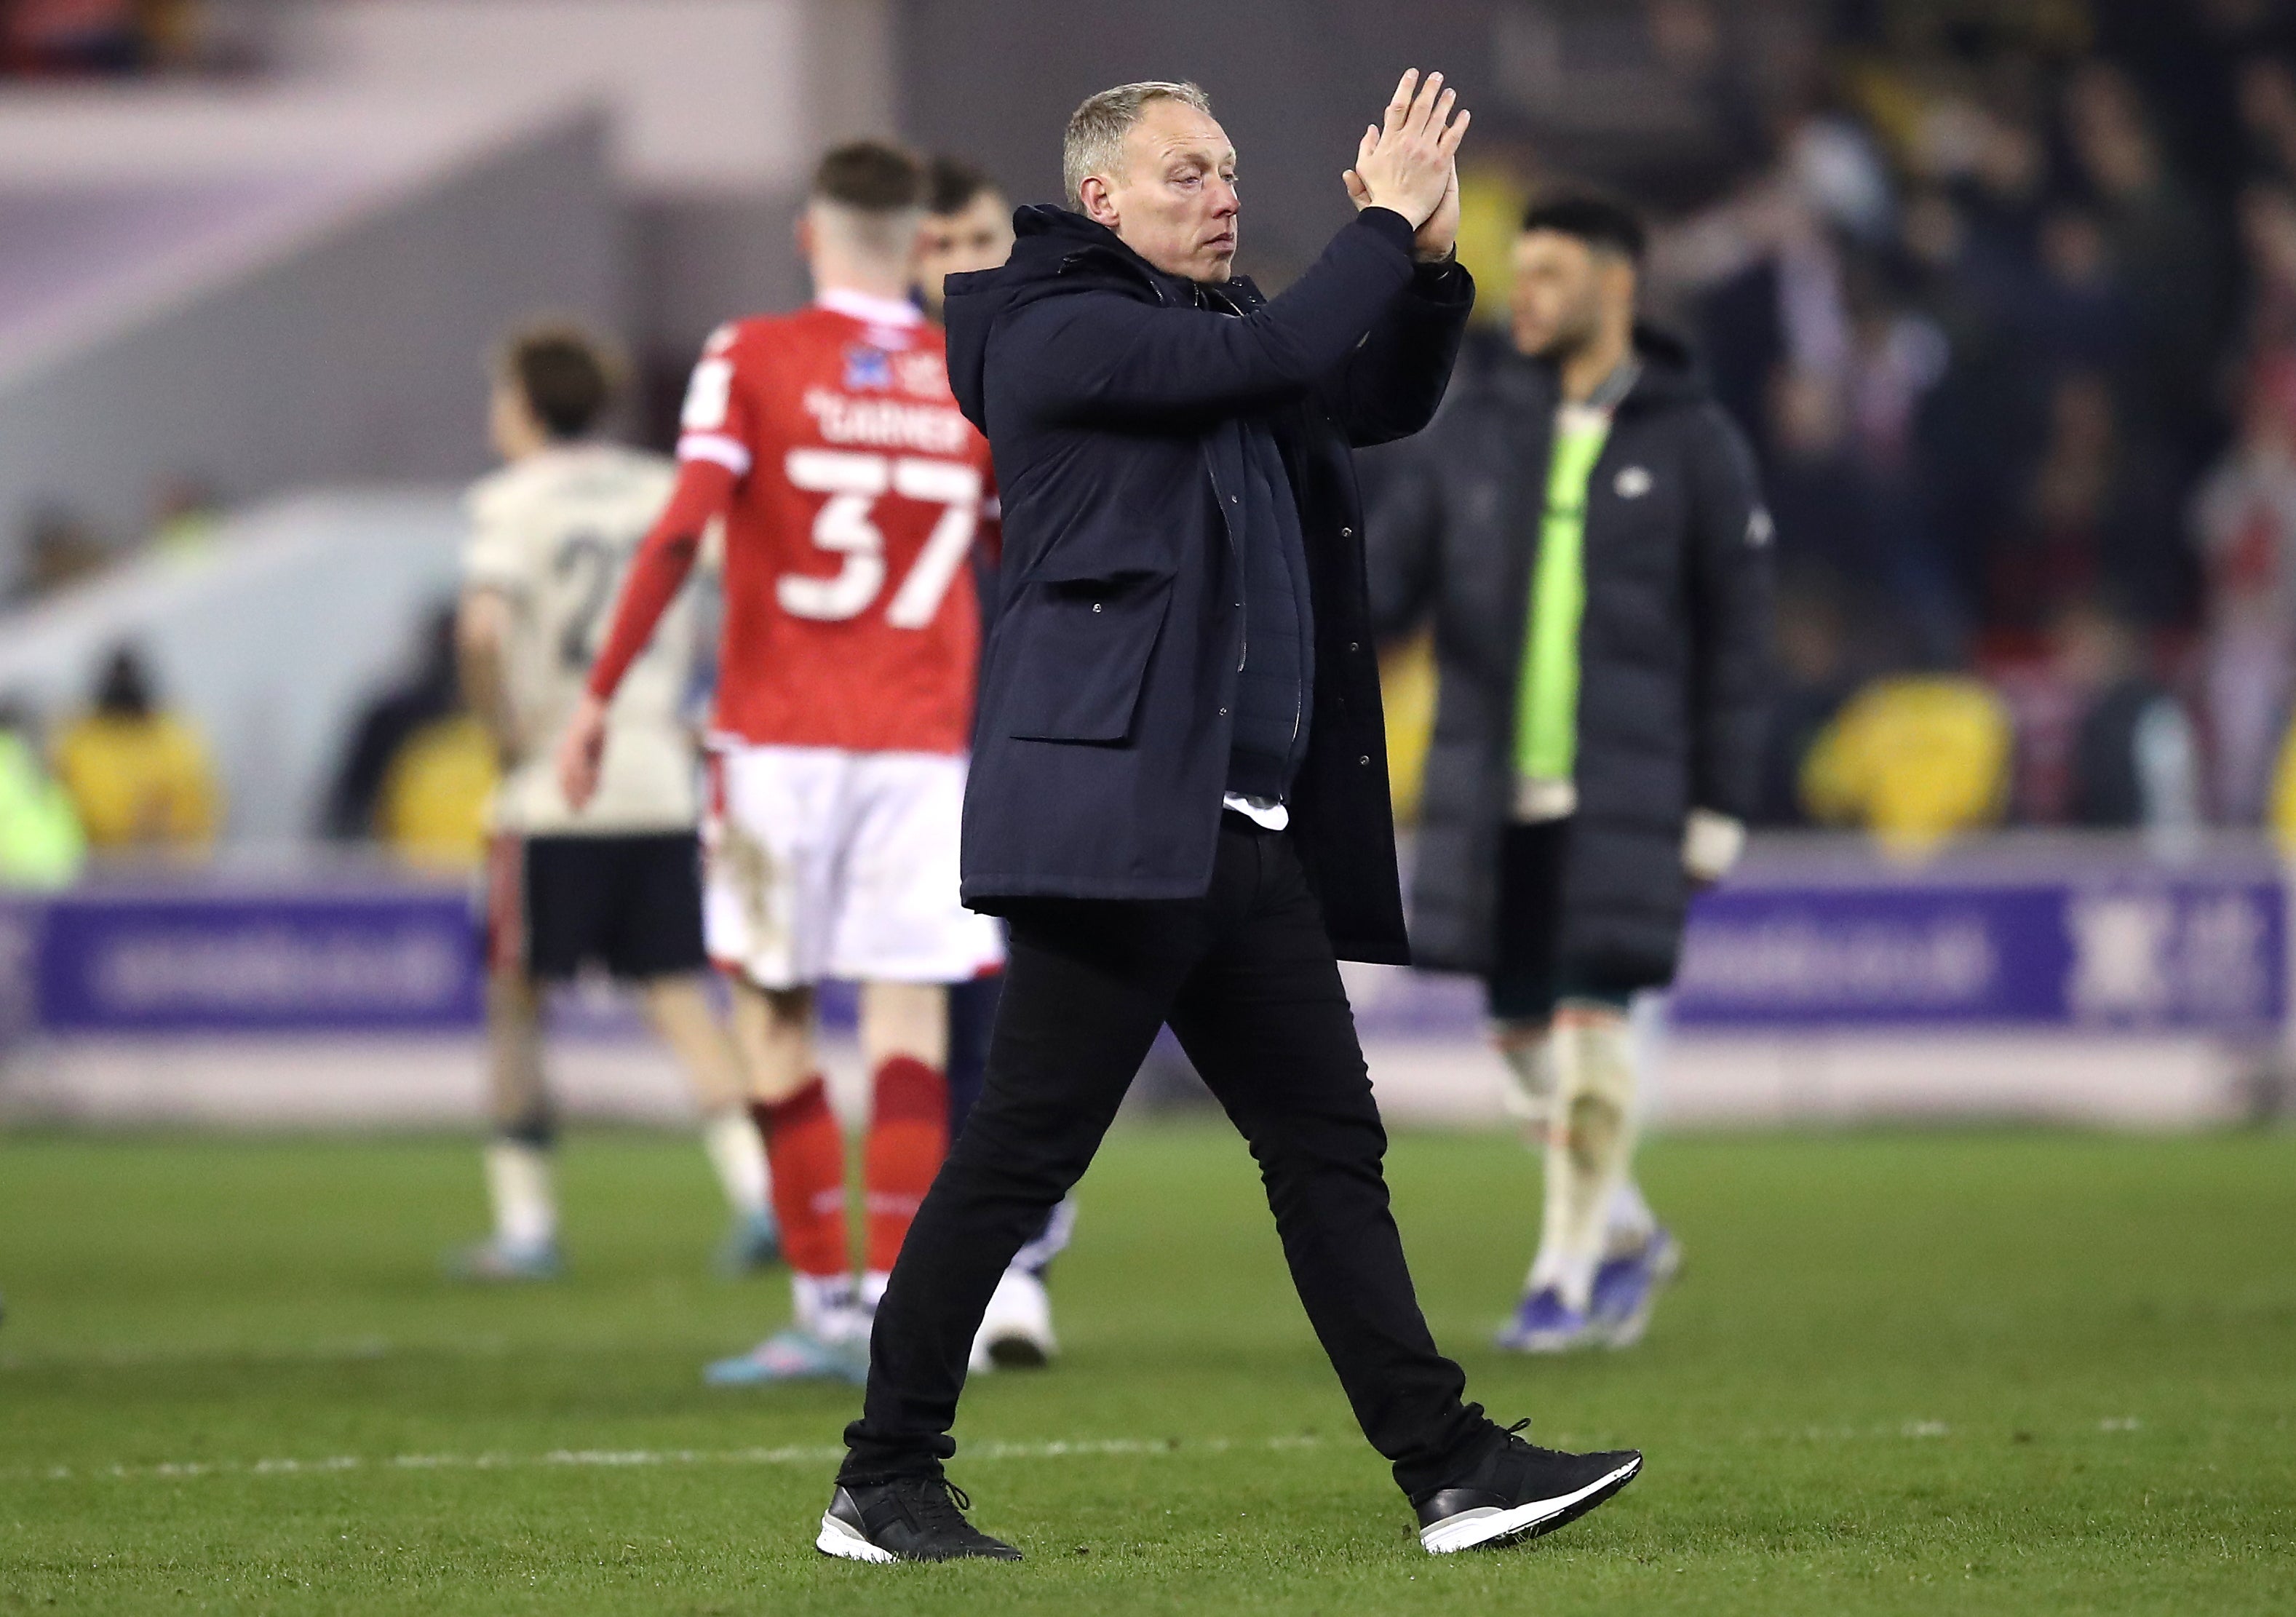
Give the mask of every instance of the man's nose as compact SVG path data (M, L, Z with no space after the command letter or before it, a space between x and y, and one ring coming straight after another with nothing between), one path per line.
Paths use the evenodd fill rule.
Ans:
M1240 211L1240 195L1234 182L1216 181L1211 193L1211 208L1215 217L1225 218L1235 215Z

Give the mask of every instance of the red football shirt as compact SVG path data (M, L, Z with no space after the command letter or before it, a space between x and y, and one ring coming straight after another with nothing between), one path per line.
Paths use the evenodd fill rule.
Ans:
M748 743L955 753L968 748L980 628L970 559L991 485L988 445L958 411L948 386L943 338L906 305L833 291L803 312L733 324L712 334L695 369L681 417L680 460L723 465L736 479L725 513L724 624L714 728Z

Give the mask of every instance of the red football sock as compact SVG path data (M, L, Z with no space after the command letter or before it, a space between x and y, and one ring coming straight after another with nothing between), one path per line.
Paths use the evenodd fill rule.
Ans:
M893 1056L882 1063L874 1074L873 1114L864 1154L867 1237L866 1270L877 1273L890 1272L917 1209L947 1150L947 1087L945 1073L912 1056Z
M850 1274L850 1252L847 1230L844 1140L821 1078L816 1075L789 1099L779 1103L752 1102L750 1111L765 1143L771 1173L773 1200L787 1260L794 1272L819 1277Z

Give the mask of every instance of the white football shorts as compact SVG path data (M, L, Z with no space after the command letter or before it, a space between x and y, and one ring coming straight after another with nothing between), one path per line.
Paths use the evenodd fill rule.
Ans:
M1004 956L996 921L960 903L960 835L967 761L963 757L918 752L852 752L829 748L734 745L715 752L714 810L705 832L704 924L711 959L768 989L800 987L824 981L945 983L964 981L998 968Z

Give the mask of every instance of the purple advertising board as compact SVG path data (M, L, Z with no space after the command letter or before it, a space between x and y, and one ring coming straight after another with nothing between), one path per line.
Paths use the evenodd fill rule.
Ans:
M2290 964L2285 890L2279 868L2265 858L2174 866L2132 859L1972 874L1940 867L1919 873L1835 857L1816 861L1767 857L1693 906L1671 1015L1685 1029L1723 1030L1990 1027L2264 1035L2286 1017ZM461 889L386 878L242 883L220 877L132 886L96 886L53 898L0 902L0 1040L35 1031L51 1035L468 1032L481 1022L481 944L469 898ZM1470 980L1382 971L1350 975L1360 1023L1372 1037L1471 1037L1480 1022L1480 989ZM852 996L832 991L823 1008L849 1026ZM571 1001L561 1010L586 1027L597 1014Z
M468 899L453 891L384 887L370 891L236 891L225 889L67 895L37 907L30 1001L41 1030L54 1034L276 1031L449 1031L476 1027L480 1019L480 944Z
M2185 873L2158 871L1983 881L1872 879L1799 884L1775 877L1728 883L1696 904L1672 1001L1672 1020L1685 1027L2036 1026L2095 1030L2253 1031L2273 1027L2284 1016L2288 964L2284 892L2276 871L2252 867Z

